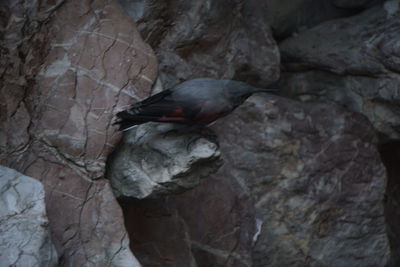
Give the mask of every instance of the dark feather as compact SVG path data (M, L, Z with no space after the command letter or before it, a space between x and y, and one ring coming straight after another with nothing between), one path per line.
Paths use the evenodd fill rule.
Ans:
M199 112L200 108L197 108L192 105L188 106L184 101L174 101L170 96L172 91L168 90L165 90L140 102L133 104L130 109L116 113L118 119L114 124L119 124L119 130L125 130L132 127L149 121L158 122L190 123L192 119L197 115L193 113Z

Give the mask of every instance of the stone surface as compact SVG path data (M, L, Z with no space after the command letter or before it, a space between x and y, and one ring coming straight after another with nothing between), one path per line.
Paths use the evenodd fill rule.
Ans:
M217 122L215 128L220 140L221 155L225 163L218 172L202 180L198 187L183 194L165 198L157 201L140 201L123 204L126 222L137 257L149 266L177 266L172 264L186 258L184 266L194 266L193 261L199 266L352 266L384 266L389 260L390 250L385 228L383 201L386 182L386 173L375 144L377 139L373 128L366 118L331 103L308 104L277 98L253 96L233 113ZM165 248L170 241L177 245L178 251Z
M50 238L44 198L45 196L43 185L39 181L0 165L0 262L0 266L57 266L58 259L56 250Z
M160 199L146 199L142 200L122 199L120 203L124 211L125 222L129 235L131 241L130 246L138 257L143 266L150 267L171 267L180 266L195 267L199 266L196 262L191 251L186 228L185 223L179 215L174 207L170 207L169 197L164 197ZM196 207L195 202L193 207ZM193 217L198 219L198 216Z
M246 185L254 199L257 217L262 221L262 228L253 252L253 266L290 266L296 264L310 266L341 266L345 265L360 266L372 265L383 266L388 262L390 254L386 233L382 202L386 183L386 174L375 145L375 132L366 118L329 103L302 104L297 102L281 99L272 104L263 97L254 98L235 112L227 124L221 125L220 133L224 135L225 145L221 140L221 150L228 169L228 177ZM234 142L239 135L244 142Z
M126 12L134 18L143 37L156 50L160 63L161 79L165 88L187 79L203 76L243 80L257 86L266 86L279 78L280 56L271 31L281 40L295 34L281 44L283 59L283 94L306 101L326 99L340 103L343 107L324 102L306 104L277 98L273 104L268 98L254 97L245 105L215 125L225 165L215 174L200 180L200 185L182 194L147 200L121 200L131 243L122 224L122 215L107 180L103 179L105 160L121 137L111 126L113 114L124 106L149 95L151 85L156 78L157 60L150 47L143 42L133 21L125 15L115 1L99 0L39 1L9 0L0 2L0 163L41 180L45 188L50 230L62 266L139 266L128 245L145 266L342 266L383 266L389 259L388 241L385 232L382 201L385 184L385 173L377 153L375 130L380 132L379 142L390 140L388 151L381 151L389 176L386 212L393 257L390 266L398 266L397 170L391 160L397 157L398 123L398 1L393 0L353 17L316 24L335 18L353 15L379 1L355 0L252 1L120 0ZM374 130L363 115L349 112L346 108L364 114L373 124Z
M286 40L281 43L282 59L285 72L282 76L282 85L284 95L298 98L304 101L314 101L320 99L329 99L341 104L368 117L375 127L381 133L382 141L400 138L400 113L398 107L400 96L399 86L400 82L399 69L400 34L398 30L400 26L400 17L395 13L399 11L392 5L385 5L385 7L378 7L372 8L359 15L349 18L336 20L324 23L297 36Z
M264 10L266 20L271 27L274 33L274 36L280 40L307 29L315 26L322 22L337 18L350 16L355 14L361 10L375 4L383 2L382 0L311 0L269 0L265 1L259 1L260 7Z
M126 225L131 241L131 248L144 266L154 267L175 266L197 266L201 267L224 266L233 266L237 267L252 266L252 258L251 253L253 243L252 239L256 231L254 208L250 197L237 182L225 178L219 173L201 180L200 185L193 189L178 195L168 196L159 199L131 200L126 199L122 201Z
M121 136L111 124L115 113L126 105L148 96L157 71L157 61L151 48L143 42L131 18L127 16L116 2L107 0L81 1L70 0L61 5L61 1L48 1L44 3L37 1L11 1L1 6L5 16L2 20L2 42L0 100L1 105L0 162L34 178L41 180L45 187L47 208L52 239L56 247L62 266L140 266L129 248L129 240L124 227L122 213L107 180L103 179L106 158L116 145Z
M281 83L284 90L284 95L310 102L327 99L338 103L368 117L380 135L379 141L384 145L384 149L387 153L382 153L382 157L388 170L387 202L385 208L386 219L388 226L388 234L391 241L393 259L389 266L396 266L400 264L400 256L398 240L399 234L396 191L399 184L396 174L396 167L391 163L397 154L398 146L391 144L398 142L400 135L400 113L398 108L400 92L399 59L399 43L400 37L398 29L400 25L399 1L386 1L383 5L372 8L354 17L327 22L286 40L281 43L282 58L284 70Z
M126 11L137 21L138 27L143 37L155 50L160 61L159 73L166 89L185 80L201 77L211 77L246 81L255 86L265 86L278 79L279 73L279 55L277 47L268 26L263 19L263 13L259 6L261 1L233 1L227 0L215 1L211 0L201 1L180 0L168 1L158 1L152 0L136 1L120 0Z
M359 9L369 7L375 4L381 3L385 1L367 0L331 0L332 3L336 6L340 8L352 8Z
M199 184L199 179L217 170L220 165L219 157L220 155L217 144L204 138L192 133L184 134L170 132L176 128L172 124L146 123L126 132L123 140L110 157L107 169L107 176L112 186L117 197L128 197L141 199L146 198L154 198L164 195L178 193L193 188Z

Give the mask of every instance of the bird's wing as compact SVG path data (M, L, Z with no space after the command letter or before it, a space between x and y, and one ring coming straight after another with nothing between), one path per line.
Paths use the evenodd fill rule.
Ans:
M172 91L169 89L162 91L154 95L149 97L142 101L131 105L130 109L139 108L145 106L152 105L150 104L156 103L164 99L172 94Z
M192 123L197 114L201 110L201 106L187 99L177 98L173 96L171 90L165 90L138 103L132 105L130 109L120 112L116 114L119 120L115 123L120 125L120 131L136 125L151 121L159 122Z
M200 109L196 115L195 120L199 122L202 122L206 124L210 123L221 117L225 116L233 110L232 104L228 102L223 99L209 99L211 100L206 100L202 102Z

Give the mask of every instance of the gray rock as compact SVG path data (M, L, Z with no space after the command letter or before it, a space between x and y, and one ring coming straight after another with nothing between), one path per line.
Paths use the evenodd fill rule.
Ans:
M385 225L383 202L386 179L386 173L376 148L375 130L366 118L332 103L305 103L284 99L259 96L253 96L233 113L219 121L213 126L220 139L221 156L225 163L217 172L202 180L199 186L182 194L166 198L157 202L140 201L124 204L126 224L131 226L129 232L136 241L132 246L139 260L149 263L157 262L161 265L185 260L186 267L194 260L198 266L383 266L389 261L390 251ZM167 240L174 240L177 251L169 247Z
M384 2L385 1L375 0L331 0L332 3L336 6L340 8L349 8L358 9L368 7L374 4L376 4L380 2Z
M386 173L375 144L377 139L373 128L366 118L331 103L320 103L306 104L278 98L275 103L269 103L265 97L253 97L233 114L225 124L220 125L219 134L224 137L221 141L221 152L226 163L222 171L227 175L224 179L235 179L253 196L256 213L262 224L253 253L253 266L384 266L389 260L390 250L385 228L383 202L386 180ZM242 141L238 142L238 135Z
M167 133L175 127L171 124L151 123L146 123L126 132L123 141L113 153L109 162L108 167L107 176L117 197L129 197L141 199L146 198L153 198L163 195L171 194L183 191L194 187L199 184L199 179L216 171L221 164L219 158L220 154L217 144L192 134Z
M282 86L284 95L298 98L304 101L314 101L320 99L329 99L346 106L353 110L365 115L382 135L381 141L400 138L400 111L398 107L400 100L400 65L399 54L400 48L400 17L392 15L397 11L392 9L376 7L354 17L327 22L282 42L281 46L283 66L285 71L282 76Z
M148 96L157 72L157 60L150 46L144 43L130 17L126 15L116 1L102 0L87 1L73 0L65 1L59 0L53 1L7 0L0 3L0 44L1 49L0 64L0 163L42 181L46 192L46 207L51 229L51 236L60 258L60 266L112 266L135 267L140 266L129 248L129 240L125 229L123 214L108 182L104 177L106 159L122 136L112 125L114 114L126 106Z
M136 1L120 0L126 10L136 21L143 37L155 50L160 61L160 75L166 89L185 80L201 77L209 77L240 80L248 82L253 85L265 86L278 79L279 73L279 52L268 26L263 17L263 11L260 7L260 1L235 1L225 0L215 1L211 0L201 1L180 0L168 1L160 1L150 0Z
M45 196L43 185L39 181L0 165L0 266L56 266L58 261L57 253L51 240L49 231L44 198Z
M304 31L305 29L313 27L322 22L338 18L351 16L372 5L384 1L382 0L293 0L289 1L273 0L267 0L265 1L259 1L259 6L264 12L266 20L271 27L276 37L281 40L293 34Z

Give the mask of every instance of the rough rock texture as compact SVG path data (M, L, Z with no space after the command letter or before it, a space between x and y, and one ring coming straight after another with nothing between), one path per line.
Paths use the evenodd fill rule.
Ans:
M216 131L220 137L221 154L225 163L217 173L203 180L199 187L184 194L155 201L134 202L123 205L131 240L136 240L131 245L139 259L151 266L173 266L176 261L186 259L185 266L193 266L193 260L199 266L294 266L383 266L389 261L390 251L385 229L383 202L386 179L384 166L381 162L374 141L376 141L375 131L366 118L330 103L306 104L277 98L272 102L266 97L257 96L251 98L231 115L216 124ZM173 241L181 249L179 253L164 246ZM163 240L167 231L169 241Z
M379 141L391 140L381 151L389 179L385 210L393 256L391 266L399 266L397 172L393 159L397 159L399 131L398 52L399 4L397 0L385 1L384 7L375 7L355 16L316 24L330 19L351 15L382 1L356 0L347 1L335 0L258 1L120 0L126 12L137 21L140 33L155 50L160 61L161 78L165 88L186 79L204 76L242 80L258 86L266 86L279 78L279 52L271 32L275 33L279 40L294 35L281 43L284 74L282 80L284 94L306 101L330 99L345 107L325 102L304 104L278 98L274 104L261 97L253 97L247 104L216 124L225 165L215 174L201 180L198 187L182 194L147 200L121 199L130 240L130 247L145 266L372 266L382 266L389 261L388 239L385 234L382 200L385 183L385 171L376 151L376 130L380 132ZM156 58L148 45L144 44L133 23L114 0L10 1L0 2L0 163L41 180L45 187L50 230L62 266L139 266L128 247L128 238L122 223L122 216L107 181L103 179L105 159L114 148L120 137L111 126L112 115L125 105L147 96L156 77Z
M160 74L166 88L188 79L200 77L211 77L241 80L246 81L253 85L265 86L279 78L279 53L275 42L271 35L269 28L263 18L263 13L259 6L259 1L236 1L226 0L216 1L212 0L200 1L183 0L163 1L150 0L138 1L119 0L130 15L137 21L139 29L143 37L155 50L160 61Z
M400 112L398 107L400 102L400 78L399 73L400 41L400 28L399 6L389 1L382 7L376 7L368 10L357 16L327 22L286 40L280 45L285 72L282 76L282 87L285 95L296 97L304 101L323 99L329 99L344 105L349 108L365 115L382 135L383 140L400 138Z
M327 102L304 104L293 101L279 100L274 104L268 103L262 98L252 98L252 102L246 105L217 125L225 165L216 174L201 181L198 187L181 195L166 197L156 200L122 200L126 225L132 241L131 247L146 266L282 266L302 265L306 266L375 265L382 266L388 262L390 251L385 231L383 204L386 174L376 149L378 139L373 128L364 116ZM285 59L284 94L293 96L292 88L304 85L291 77L306 70L333 75L332 81L325 80L321 88L328 88L339 80L336 75L346 79L354 68L356 78L369 78L358 88L373 87L371 80L384 83L384 75L376 70L388 70L375 65L376 57L395 60L396 42L380 43L380 38L389 40L397 34L395 21L396 7L394 1L387 2L384 9L375 7L356 17L324 23L310 30L306 29L329 19L352 15L383 1L245 1L170 1L161 3L154 1L120 1L127 12L137 21L141 34L154 48L160 60L161 79L166 87L183 80L201 76L238 79L263 87L276 79L279 60L268 24L280 39L299 31L300 51L297 47L296 36L285 41L281 45ZM382 118L381 104L372 117L366 110L376 103L367 102L362 109L350 108L367 116L384 136L393 136L395 116ZM307 96L300 100L329 99L342 103L362 102L354 98L354 94L367 95L375 89L354 91L352 84L346 96L336 98ZM387 90L382 90L382 102L395 112L394 99L398 93L387 85ZM310 45L308 33L314 31L316 46ZM347 87L340 83L333 93L341 94ZM337 58L331 55L340 44L344 46ZM360 48L362 39L369 42L365 49ZM381 55L373 54L379 49L387 51ZM358 48L361 53L346 53ZM331 65L343 67L333 71ZM321 26L324 32L316 31ZM175 249L168 244L175 243Z
M131 18L126 15L115 1L100 0L94 1L80 1L70 0L60 5L61 1L11 1L2 5L2 13L6 14L2 21L1 88L0 99L1 107L0 162L30 176L41 180L45 187L47 208L52 238L60 257L60 266L140 266L127 246L129 242L123 223L122 214L107 180L102 179L106 158L121 137L111 125L114 113L125 105L147 96L156 74L156 59L150 47L142 41Z
M268 0L264 1L258 1L265 14L266 20L271 27L275 37L279 39L282 39L287 37L294 33L301 32L322 22L336 18L349 16L355 14L361 10L384 1L380 0Z
M375 135L374 129L365 118L329 103L318 103L307 105L285 100L278 100L272 106L260 97L255 98L237 112L229 125L224 125L221 131L225 138L227 146L221 145L222 154L225 152L229 176L245 183L254 197L257 214L263 223L253 254L254 266L291 266L295 264L310 266L365 266L369 265L384 266L389 258L389 250L383 214L383 199L386 180L385 171L374 143ZM233 142L239 135L247 142Z
M252 238L256 231L254 209L249 194L243 191L240 185L235 181L225 178L219 173L201 180L199 186L182 194L151 200L147 199L138 201L125 199L121 201L124 212L126 225L131 241L131 247L144 266L154 267L175 266L196 266L201 267L224 266L251 266L252 258L251 254L253 242Z
M399 238L400 234L398 207L398 198L396 193L400 184L398 177L397 165L393 163L397 158L399 146L395 145L400 137L400 75L400 37L399 33L400 23L400 2L396 0L390 0L379 6L374 7L358 15L352 17L339 19L323 23L309 30L301 32L297 36L284 40L280 45L282 56L283 71L281 81L284 95L297 98L303 101L315 101L328 99L367 116L380 135L380 143L384 144L381 152L382 158L388 170L387 201L385 207L385 211L392 251L392 258L390 266L400 266Z
M383 2L385 1L369 0L331 0L331 1L336 7L343 8L352 8L359 9L369 7L372 5Z
M1 235L0 242L0 258L1 266L56 266L58 259L55 248L50 238L44 198L45 198L43 185L39 181L0 165L0 190L1 194L0 201L0 231Z
M188 236L184 222L180 217L175 209L169 207L169 197L162 199L155 199L135 200L123 199L120 203L124 211L125 222L129 235L131 241L130 246L135 255L140 255L139 259L143 266L150 267L172 267L179 266L196 267L198 266L192 254L188 240ZM197 206L194 202L193 209Z
M199 179L216 171L221 164L219 160L220 153L218 149L217 144L194 134L181 134L172 132L175 127L171 124L147 123L129 131L124 135L124 139L110 157L107 170L107 176L112 186L117 197L128 197L141 199L146 198L154 198L164 195L176 193L193 188L199 184Z

